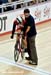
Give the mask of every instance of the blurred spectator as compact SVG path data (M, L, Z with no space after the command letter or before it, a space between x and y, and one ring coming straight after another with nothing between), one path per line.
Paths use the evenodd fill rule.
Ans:
M2 4L2 0L0 0L0 6Z
M4 3L8 3L8 0L0 0L0 5Z
M15 8L13 6L9 6L4 8L4 12L7 11L13 10ZM13 1L11 0L5 0L6 2L4 3L11 3Z
M11 1L13 0L8 0L9 3L13 2Z
M8 0L1 0L3 5L3 3L8 3Z
M48 0L44 0L46 1Z
M0 0L0 5L6 3L8 3L8 0ZM0 8L0 12L2 12L2 8Z
M20 1L18 0L12 0L12 2L16 1Z
M46 0L38 0L38 3L44 2Z
M13 6L3 7L3 11L6 12L4 11L9 11L14 9L18 9L24 7L33 5L37 3L40 3L46 1L51 1L51 0L34 0L30 1L26 3L22 3L18 4L14 7L14 4ZM2 4L9 3L17 1L27 1L25 0L0 0L0 6ZM2 8L0 8L0 12L2 12ZM12 4L11 3L11 5L12 5Z
M35 3L38 1L36 0L31 0Z

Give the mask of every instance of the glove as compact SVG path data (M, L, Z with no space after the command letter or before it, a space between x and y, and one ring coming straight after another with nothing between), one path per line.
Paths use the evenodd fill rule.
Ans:
M11 39L13 39L13 35L11 35Z

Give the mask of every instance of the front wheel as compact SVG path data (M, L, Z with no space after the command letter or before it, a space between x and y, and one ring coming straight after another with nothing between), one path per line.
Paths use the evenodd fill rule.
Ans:
M19 51L18 50L14 50L14 58L15 62L17 62L19 58Z

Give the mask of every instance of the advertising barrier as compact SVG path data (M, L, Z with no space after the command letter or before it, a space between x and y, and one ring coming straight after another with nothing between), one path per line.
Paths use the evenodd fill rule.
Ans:
M51 2L47 2L49 3L40 4L40 5L31 6L27 7L30 9L31 14L34 18L35 19L35 23L39 23L47 20L51 20L51 9L50 5L51 7ZM23 12L24 8L20 8L22 9L18 9L10 12L5 13L0 15L0 35L4 33L9 32L11 31L13 26L13 22L17 16L21 15L23 17L24 16Z

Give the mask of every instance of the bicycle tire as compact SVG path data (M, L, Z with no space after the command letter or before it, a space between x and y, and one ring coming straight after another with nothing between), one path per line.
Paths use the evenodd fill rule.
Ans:
M15 62L17 62L19 58L19 51L18 50L14 50L14 58Z

